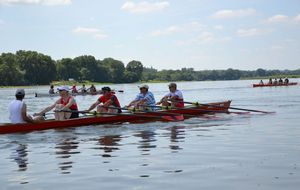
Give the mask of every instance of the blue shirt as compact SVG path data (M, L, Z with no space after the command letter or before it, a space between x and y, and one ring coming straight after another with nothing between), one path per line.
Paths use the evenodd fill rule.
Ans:
M155 106L156 102L154 96L151 92L148 91L145 95L141 93L140 93L136 96L135 101L145 100L146 98L147 102L146 100L145 105L150 106ZM154 107L151 108L154 109Z

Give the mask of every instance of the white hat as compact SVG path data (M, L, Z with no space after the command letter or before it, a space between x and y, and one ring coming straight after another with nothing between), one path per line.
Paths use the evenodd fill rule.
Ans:
M60 86L62 87L58 87L57 90L62 91L69 91L69 87L67 86Z
M149 89L149 86L145 84L142 85L137 87L141 88L144 88Z
M17 89L15 95L25 95L25 93L24 89Z

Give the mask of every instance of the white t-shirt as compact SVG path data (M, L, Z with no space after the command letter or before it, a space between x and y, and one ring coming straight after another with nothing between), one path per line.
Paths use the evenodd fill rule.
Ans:
M19 100L13 100L9 105L9 118L12 124L13 123L27 123L23 120L22 113L22 108L24 104L24 102Z
M176 90L173 94L173 92L170 92L168 93L164 96L169 98L177 96L179 100L180 99L183 99L183 95L181 91L180 90Z

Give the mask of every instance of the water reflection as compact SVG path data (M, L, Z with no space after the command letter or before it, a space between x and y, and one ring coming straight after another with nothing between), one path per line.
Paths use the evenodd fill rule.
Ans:
M120 142L122 138L121 137L120 135L107 135L109 136L104 136L100 137L98 141L98 145L100 145L100 148L98 148L104 151L104 154L103 152L102 157L112 157L111 153L117 150L119 150L118 146L120 146L119 142Z
M18 166L18 171L26 171L27 169L28 160L27 156L28 156L27 144L19 144L18 146L13 153L11 157L17 164Z
M18 171L22 173L14 174L12 178L21 184L25 184L29 183L28 180L26 172L25 172L28 168L28 149L27 144L18 144L17 146L12 153L11 158L12 159L17 163L18 168L17 172Z
M145 131L141 131L138 133L134 134L135 137L139 137L143 139L139 141L139 145L138 148L142 150L144 153L141 155L148 155L149 153L149 151L153 148L157 148L155 147L157 146L150 143L157 141L156 140L154 137L156 136L156 133L152 131L148 131L144 130ZM148 153L146 153L147 151Z
M78 138L76 137L72 137L70 138L66 138L55 146L55 149L57 149L54 153L58 155L57 158L61 158L63 159L59 164L59 168L60 168L62 172L60 173L64 174L68 174L70 173L69 169L72 168L73 164L73 161L70 161L69 158L71 158L71 155L80 153L79 151L75 151L78 147L79 142L75 141Z
M170 146L169 146L171 150L174 150L172 151L176 152L181 149L183 149L179 147L179 142L184 142L185 136L184 138L185 132L185 127L183 126L174 126L170 128Z

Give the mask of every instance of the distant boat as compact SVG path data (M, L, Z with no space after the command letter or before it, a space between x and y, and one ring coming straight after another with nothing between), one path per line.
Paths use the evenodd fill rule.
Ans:
M101 90L94 93L88 92L83 92L73 93L71 92L69 93L73 96L78 96L93 95L97 95L102 94L102 91ZM35 97L55 97L59 96L59 93L52 94L46 93L35 93ZM121 90L113 90L112 93L118 92L122 93L125 91Z
M296 85L299 83L295 82L291 82L286 84L285 83L279 84L267 84L269 83L263 84L253 84L253 87L266 87L281 86L287 86Z

